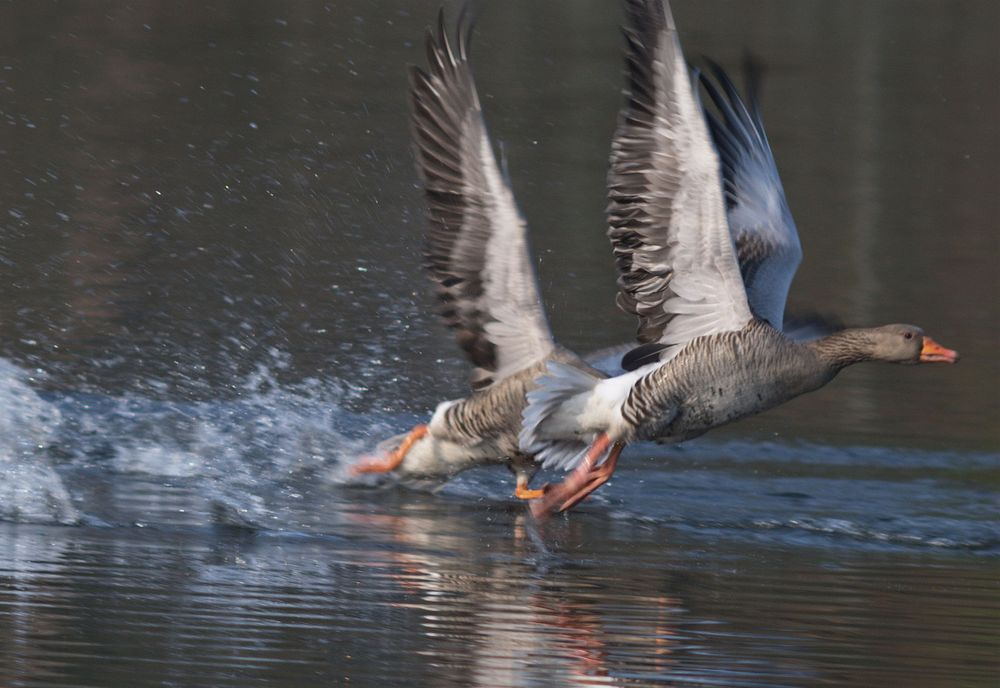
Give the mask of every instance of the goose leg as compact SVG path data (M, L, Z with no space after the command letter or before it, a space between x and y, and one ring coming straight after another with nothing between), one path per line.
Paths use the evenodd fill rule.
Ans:
M611 477L624 444L615 442L607 461L599 467L596 463L612 444L608 433L601 433L592 444L580 465L563 482L548 489L544 496L531 504L532 513L536 518L543 519L557 511L565 511L581 501Z
M528 500L538 499L544 496L549 486L547 483L540 488L536 489L528 489L529 476L522 473L518 473L514 495L517 499Z
M363 457L357 464L352 467L352 474L357 475L368 473L383 473L392 471L400 465L411 447L428 433L428 427L424 423L414 427L397 448L385 456L371 456Z
M537 465L532 457L516 452L509 460L507 465L516 478L516 484L514 496L519 499L527 500L541 498L548 488L547 484L538 489L531 489L527 486L537 471Z
M619 456L624 447L623 443L615 443L607 459L598 467L593 470L591 480L584 485L573 495L568 498L559 506L558 511L565 511L573 507L610 479L616 467Z

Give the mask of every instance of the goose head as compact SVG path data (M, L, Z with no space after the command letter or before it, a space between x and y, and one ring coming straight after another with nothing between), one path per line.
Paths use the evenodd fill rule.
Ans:
M870 330L870 359L875 360L903 364L932 363L936 362L955 363L958 359L958 352L944 347L925 335L922 329L913 325L899 324L892 324Z
M959 357L956 351L944 347L925 335L921 328L905 324L891 324L874 328L855 328L843 330L815 342L816 349L836 368L864 361L880 361L901 364L940 363L955 363Z

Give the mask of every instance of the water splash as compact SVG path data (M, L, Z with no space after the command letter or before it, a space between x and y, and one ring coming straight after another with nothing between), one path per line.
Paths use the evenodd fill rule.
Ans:
M358 391L340 382L309 379L296 384L279 383L278 376L287 358L275 350L267 364L260 364L236 389L236 398L218 401L165 401L132 394L120 397L71 394L52 397L63 417L56 438L71 467L82 470L98 468L109 481L120 475L152 484L182 486L202 503L184 505L185 513L195 510L217 526L258 527L275 522L285 486L299 481L332 485L341 482L342 469L377 438L391 431L391 419L375 419L347 410ZM149 517L139 513L131 520L147 522Z
M61 414L55 406L40 398L26 382L30 378L29 373L0 358L0 471L3 475L0 485L0 519L34 523L49 523L70 524L78 522L80 517L60 477L51 464L47 454L49 444L61 420Z
M318 534L334 532L342 515L383 496L369 489L344 489L344 474L357 455L373 450L378 441L412 425L414 417L351 411L359 391L340 381L311 379L292 384L279 380L285 358L276 352L236 387L235 399L192 401L165 400L132 394L117 397L69 393L35 393L30 374L0 361L0 518L20 522L223 527ZM614 481L582 505L574 517L577 521L598 510L601 518L743 538L857 546L995 550L1000 540L990 508L996 499L980 478L997 466L997 455L705 439L676 448L640 444L629 448ZM510 476L502 469L468 472L445 484L424 485L448 502L493 506L512 505ZM562 479L555 474L539 476L538 482Z

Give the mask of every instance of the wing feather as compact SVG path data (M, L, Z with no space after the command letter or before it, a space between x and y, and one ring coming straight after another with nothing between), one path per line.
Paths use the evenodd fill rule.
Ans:
M427 32L427 71L414 66L411 71L412 122L418 167L424 187L429 227L425 253L426 268L437 287L438 313L448 327L454 330L456 339L474 367L472 386L479 389L548 357L555 346L542 307L526 238L527 227L519 212L510 187L499 169L487 131L468 58L469 23L460 16L454 50L441 12L436 32Z
M609 233L619 272L619 306L639 317L639 343L683 344L699 336L740 329L752 318L729 230L720 179L719 161L694 92L670 11L662 0L625 0L629 26L625 29L627 98L613 141L609 189Z
M770 146L762 122L756 96L756 81L754 69L748 70L749 107L744 101L734 84L721 67L713 63L711 67L715 81L702 74L701 83L717 111L705 108L706 118L720 158L729 225L734 241L751 311L778 329L782 328L788 291L802 257L802 251L796 227L791 215Z

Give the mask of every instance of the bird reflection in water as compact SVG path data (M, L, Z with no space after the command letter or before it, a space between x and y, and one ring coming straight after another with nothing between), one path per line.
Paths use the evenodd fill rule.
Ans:
M421 633L441 655L442 670L457 672L455 678L491 686L522 685L529 676L571 684L619 685L624 682L614 668L635 665L637 656L650 674L667 676L678 662L676 620L684 607L679 599L660 590L635 591L635 586L663 586L660 577L630 579L627 599L618 588L622 580L586 576L578 560L569 567L558 554L550 553L527 512L493 519L490 528L510 527L508 538L488 538L493 546L486 548L472 538L467 524L451 523L470 516L427 511L417 504L395 504L391 512L349 511L344 513L352 528L382 542L392 564L378 573L392 580L404 595L391 605L420 612ZM629 612L643 619L642 627L633 633L621 623L621 604L635 606L637 598L642 609ZM569 522L567 533L545 533L559 537L558 546L568 548L583 534ZM455 558L454 552L466 552L469 557Z

